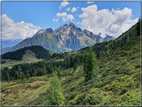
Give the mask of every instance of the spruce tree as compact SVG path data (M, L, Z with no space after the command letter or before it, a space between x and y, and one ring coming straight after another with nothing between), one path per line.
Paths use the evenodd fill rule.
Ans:
M44 61L44 64L43 69L44 75L46 75L46 66Z
M58 70L57 68L57 74L60 81L62 78L62 73L60 67Z
M25 76L22 72L21 74L21 80L23 81L25 77Z
M96 59L95 54L92 50L92 47L91 49L90 47L89 52L85 53L84 58L84 65L83 63L84 71L85 81L87 81L93 78L97 75L98 69L98 64Z
M30 77L28 73L27 72L26 76L28 80L29 78Z
M6 80L9 81L10 81L10 76L8 72L6 74Z
M4 81L5 80L3 75L1 75L1 81Z
M75 63L73 67L74 71L77 69L77 64Z
M20 78L18 72L15 72L15 78L16 80Z
M50 82L50 86L48 90L47 91L47 97L48 99L50 104L53 105L62 105L64 103L63 99L64 101L64 97L62 93L61 84L60 79L59 81L58 77L56 73L53 73L53 77L51 77Z

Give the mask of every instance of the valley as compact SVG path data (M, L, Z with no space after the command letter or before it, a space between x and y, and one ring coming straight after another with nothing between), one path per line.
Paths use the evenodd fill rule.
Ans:
M62 93L64 97L62 105L101 105L99 106L108 105L118 105L139 106L141 102L140 89L141 91L140 82L140 67L141 69L140 60L140 21L127 31L115 39L107 42L103 42L83 48L77 51L73 51L69 52L59 53L46 50L41 46L39 51L39 46L33 46L20 49L13 52L9 52L2 55L3 60L11 60L16 62L11 69L9 69L7 63L3 63L2 76L2 86L1 90L2 100L2 105L52 105L48 96L48 91L51 86L51 80L54 72L61 73L60 76L58 75L60 78ZM99 69L96 74L95 77L85 82L84 69L84 57L85 53L89 52L90 47L95 55L95 57L98 62L98 67ZM19 64L23 57L27 61L32 61L34 62ZM54 31L57 33L62 28ZM65 25L63 26L67 27L70 25ZM48 32L52 32L51 28ZM81 30L75 27L79 31ZM12 57L15 55L17 57Z

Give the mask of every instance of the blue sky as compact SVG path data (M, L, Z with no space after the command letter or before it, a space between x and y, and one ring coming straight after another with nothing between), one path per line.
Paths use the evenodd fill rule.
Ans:
M3 40L9 41L18 39L21 40L31 36L40 29L52 28L53 30L59 27L64 24L68 23L71 21L77 26L91 31L96 34L100 33L98 32L105 33L101 35L104 36L106 33L115 37L117 37L122 33L129 29L131 26L137 22L137 18L140 18L140 3L138 2L95 2L91 3L85 2L68 2L65 0L66 2L2 2L2 22L3 32L2 37L3 35ZM119 27L120 31L116 31ZM76 9L72 10L73 6ZM8 28L9 32L5 30ZM8 33L10 32L15 32L13 33ZM25 31L22 29L25 28ZM107 23L107 26L103 26L106 25ZM110 20L109 18L110 15Z
M3 2L2 5L2 14L7 14L13 21L18 22L23 21L29 23L31 23L35 25L39 26L44 29L50 27L54 29L58 28L61 25L67 23L69 23L69 20L68 22L58 21L60 22L55 24L53 21L54 16L55 17L57 12L64 12L66 8L71 7L86 7L90 5L95 4L97 5L99 10L102 9L107 9L112 10L112 8L117 9L117 8L122 9L125 7L131 8L133 12L133 16L132 19L139 18L140 16L140 3L138 2L96 2L89 4L86 2L68 2L71 4L61 9L63 10L59 11L59 7L61 3L62 2ZM82 20L75 14L81 14L81 10L79 9L77 12L71 13L76 16L75 19L78 20ZM67 12L70 13L72 12ZM76 23L75 21L74 23Z

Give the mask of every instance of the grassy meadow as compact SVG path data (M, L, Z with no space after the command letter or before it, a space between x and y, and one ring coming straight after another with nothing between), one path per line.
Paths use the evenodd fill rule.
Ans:
M83 70L83 66L82 65L78 66L76 70L72 68L67 69L62 71L62 78L61 83L62 87L62 91L65 98L64 104L67 105L121 105L138 105L140 102L140 61L139 56L140 58L139 47L139 43L135 42L137 43L133 46L126 47L128 51L123 51L123 49L121 49L113 54L112 56L108 57L105 58L99 61L99 72L96 78L93 79L87 82L84 82ZM7 82L2 82L2 104L5 105L48 105L47 92L48 87L49 88L50 84L49 79L52 75L45 75L47 76L30 77L32 78L21 80L15 80Z
M140 60L140 43L139 28L139 24L137 24L130 29L130 30L126 32L118 38L110 42L102 43L92 46L94 52L95 51L98 62L98 66L99 70L96 73L95 77L85 82L84 69L84 65L82 61L83 59L82 54L88 51L87 48L85 48L76 52L72 52L63 54L54 54L54 58L50 59L46 59L42 61L34 62L31 64L16 65L14 69L6 69L1 73L6 74L2 76L9 77L2 81L1 87L2 105L13 105L17 106L22 105L50 105L50 101L48 98L48 94L47 90L52 86L50 79L52 76L53 71L57 68L62 67L63 68L59 70L62 74L60 82L61 82L61 91L64 97L62 105L97 105L102 106L106 105L111 106L109 105L130 106L140 106L141 100L140 74L140 67L141 69ZM19 72L20 76L24 76L22 78L17 76L14 71ZM7 62L4 66L2 63L3 68L11 64ZM71 66L76 63L77 67ZM14 62L18 64L19 63L14 61ZM22 68L19 70L20 66ZM13 74L15 77L14 79ZM29 74L26 73L29 72Z

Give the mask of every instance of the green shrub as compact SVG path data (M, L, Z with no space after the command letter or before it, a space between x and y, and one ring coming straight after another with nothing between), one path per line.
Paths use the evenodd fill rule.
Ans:
M99 94L100 93L100 89L98 88L92 88L89 90L89 94L95 94L93 93Z
M117 81L114 81L111 83L105 86L104 89L106 90L115 92L121 90L121 89L123 86L124 85L120 82L116 80Z
M102 99L101 95L97 94L88 94L87 98L86 96L84 100L83 99L83 104L86 105L96 105L100 103Z
M80 94L78 95L73 99L69 101L69 105L82 105L83 100L86 96L86 92L85 94Z
M140 93L140 89L134 89L136 90L129 91L124 94L122 98L123 102L123 103L120 104L122 105L140 105L140 97L141 99Z
M122 101L118 96L116 97L117 96L113 96L110 98L102 101L100 105L120 105L121 101Z

